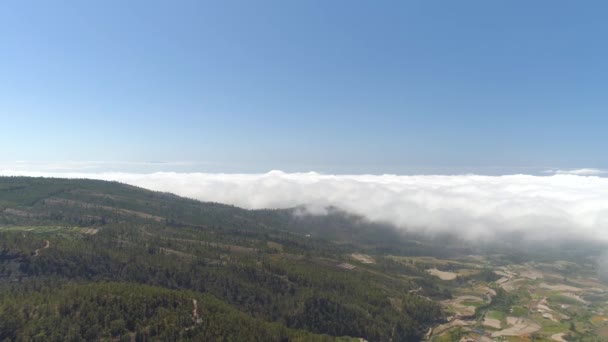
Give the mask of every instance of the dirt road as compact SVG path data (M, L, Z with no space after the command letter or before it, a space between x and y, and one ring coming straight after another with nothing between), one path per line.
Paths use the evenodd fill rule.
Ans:
M45 246L41 249L48 249L50 247L50 243L49 240L45 240ZM36 249L34 253L34 256L39 256L40 254L40 249Z

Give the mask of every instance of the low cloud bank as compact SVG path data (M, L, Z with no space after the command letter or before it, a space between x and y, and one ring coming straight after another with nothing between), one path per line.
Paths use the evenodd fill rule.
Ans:
M164 172L145 174L122 173L46 173L16 171L0 171L0 175L18 175L113 180L154 190L170 192L195 199L225 203L251 209L270 208L288 208L304 204L312 214L323 214L326 207L335 206L373 221L392 223L399 228L430 232L457 232L465 238L490 238L507 234L520 234L532 239L582 238L608 241L608 178L567 174L547 176L514 175L502 176L459 175L453 176L343 175L326 175L315 173L285 173L278 170L263 174L170 173Z
M583 168L581 169L559 170L548 170L544 172L546 173L557 174L568 174L572 175L589 176L598 176L606 174L608 172L605 170L593 168Z

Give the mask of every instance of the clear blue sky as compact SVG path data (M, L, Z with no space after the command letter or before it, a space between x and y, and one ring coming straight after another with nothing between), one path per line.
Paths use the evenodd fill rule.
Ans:
M457 173L461 172L504 173L532 170L585 167L608 168L608 4L604 1L238 1L1 1L0 5L0 161L59 162L63 161L186 162L190 171L258 172L273 169L349 173Z

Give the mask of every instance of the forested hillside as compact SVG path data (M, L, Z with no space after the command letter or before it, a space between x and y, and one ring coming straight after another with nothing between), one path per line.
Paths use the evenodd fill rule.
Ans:
M104 340L146 341L205 340L247 341L321 340L364 338L371 341L419 341L431 325L441 321L444 317L436 300L451 296L423 268L398 262L386 255L448 254L462 251L462 246L437 248L411 238L406 239L389 227L368 223L334 209L327 216L308 216L299 209L250 211L226 205L200 202L112 182L18 177L2 177L0 181L0 340L79 341ZM360 253L367 253L371 260L359 257Z

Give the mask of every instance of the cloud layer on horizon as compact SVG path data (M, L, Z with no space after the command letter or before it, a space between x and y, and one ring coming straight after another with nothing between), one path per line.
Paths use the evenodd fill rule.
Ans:
M532 239L552 239L572 237L608 241L608 178L565 174L546 176L516 175L502 176L460 175L451 176L347 175L327 175L315 173L285 173L278 170L263 174L228 174L159 172L146 174L126 173L49 173L18 171L0 171L0 175L18 175L113 180L153 190L170 192L194 199L231 204L248 209L273 208L288 208L304 204L312 214L323 214L326 207L335 206L373 221L390 223L400 228L432 233L441 232L457 232L466 238L490 238L506 234L521 234Z
M581 169L559 170L550 170L544 171L544 173L555 174L571 175L588 176L599 176L608 173L606 170L599 169L595 168L581 168Z

